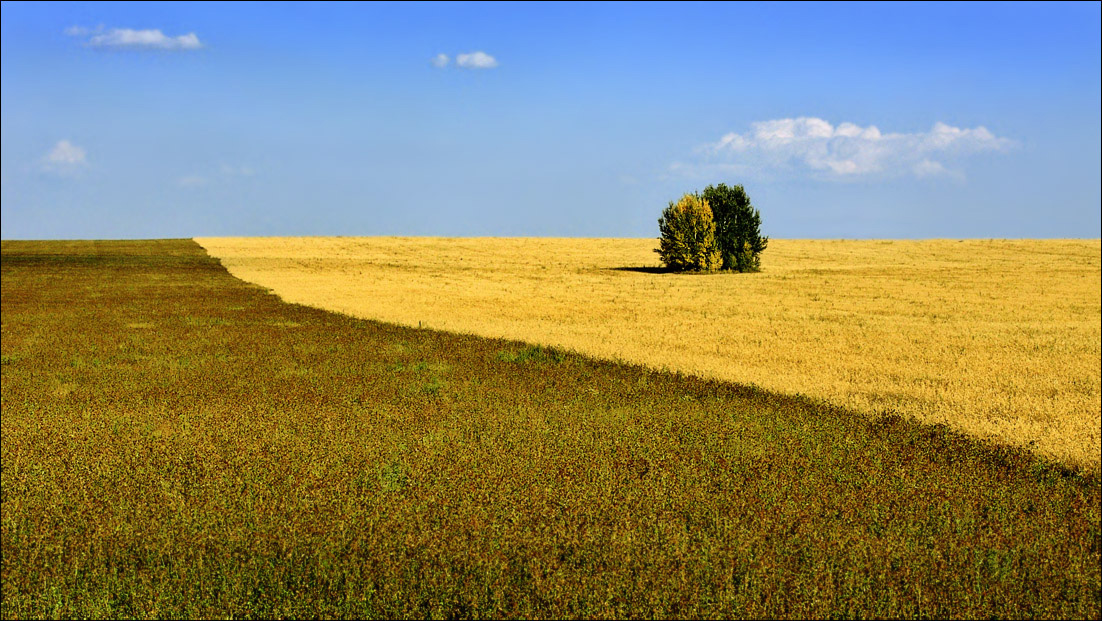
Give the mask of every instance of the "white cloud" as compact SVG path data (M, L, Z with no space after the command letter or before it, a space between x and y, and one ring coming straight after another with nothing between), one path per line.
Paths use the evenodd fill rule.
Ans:
M79 165L86 163L86 153L84 149L71 143L67 140L59 140L54 147L45 157L46 163L61 165Z
M941 163L926 159L923 160L913 165L912 170L915 175L919 177L944 176L959 176L946 168Z
M456 56L456 64L460 67L472 69L483 69L494 68L498 66L497 60L492 56L481 51L477 51L469 53L461 53Z
M441 68L446 68L450 61L449 55L441 53L432 58L430 62L434 67Z
M139 30L124 28L105 29L101 26L94 30L80 26L73 26L65 29L65 34L76 37L83 37L91 35L85 43L91 47L125 49L193 50L202 48L202 44L195 33L173 36L165 35L160 29L147 29Z
M52 149L41 158L41 169L47 172L63 174L72 174L84 168L87 163L85 150L67 140L59 140Z
M820 118L798 117L752 123L749 132L725 134L718 142L700 148L706 160L697 165L739 170L745 172L808 171L817 176L834 179L861 178L878 175L893 176L910 174L923 177L940 175L959 176L942 161L977 153L1005 151L1016 144L1011 140L997 137L984 127L962 129L938 122L928 132L908 133L884 133L875 126L862 127L848 122L835 126ZM694 167L678 163L677 168L683 171Z

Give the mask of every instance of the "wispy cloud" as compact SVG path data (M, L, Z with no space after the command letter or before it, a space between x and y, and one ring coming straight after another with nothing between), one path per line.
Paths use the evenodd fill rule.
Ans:
M73 144L68 140L59 140L52 149L41 158L41 167L43 171L58 173L71 173L79 170L87 164L85 149Z
M461 53L456 56L456 65L463 68L474 69L486 69L498 67L498 62L493 56L481 51L475 51L468 53Z
M149 49L175 51L195 50L204 47L195 32L174 36L165 35L160 29L144 29L140 30L125 28L106 29L101 26L94 29L81 26L73 26L65 29L65 34L84 39L86 44L91 47L121 49Z
M455 56L454 62L455 66L465 69L489 69L496 68L499 64L496 58L482 51L475 51L467 53L460 53ZM439 69L445 69L451 64L452 60L446 53L440 53L431 58L430 63L435 67Z
M671 166L671 171L690 174L703 168L718 167L745 173L801 173L823 178L842 180L883 176L962 176L945 163L972 154L1004 151L1014 146L1014 141L996 136L983 126L962 129L938 122L928 132L906 133L885 133L875 126L862 127L852 123L842 123L836 126L822 119L811 117L798 117L752 123L750 131L743 133L727 133L719 141L698 148L699 160L691 163L678 162Z

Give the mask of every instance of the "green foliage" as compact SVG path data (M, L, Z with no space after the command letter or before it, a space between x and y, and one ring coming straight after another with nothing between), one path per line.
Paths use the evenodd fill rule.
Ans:
M752 206L751 202L742 185L728 186L721 183L715 186L710 185L701 193L701 197L711 206L716 228L716 236L722 258L722 269L743 272L754 272L760 270L760 254L767 248L768 238L760 235L760 212Z
M685 194L677 203L671 202L659 219L660 236L659 247L656 251L667 268L677 271L710 271L720 268L720 252L716 237L716 229L711 209L707 201L694 194Z
M741 272L760 271L760 256L767 246L768 238L760 235L761 213L753 207L742 185L729 186L722 184L710 185L700 194L686 194L676 204L672 202L659 219L660 247L656 250L667 268L677 271L709 271L719 269Z

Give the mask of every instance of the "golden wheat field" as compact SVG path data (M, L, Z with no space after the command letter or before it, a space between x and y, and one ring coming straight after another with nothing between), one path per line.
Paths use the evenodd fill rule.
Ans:
M313 238L197 238L236 277L272 289L285 300L381 321L551 345L601 357L728 380L817 398L872 414L895 412L1035 450L1070 464L1097 470L1101 459L1102 246L1098 240L770 241L760 273L691 275L660 273L653 239L438 238Z

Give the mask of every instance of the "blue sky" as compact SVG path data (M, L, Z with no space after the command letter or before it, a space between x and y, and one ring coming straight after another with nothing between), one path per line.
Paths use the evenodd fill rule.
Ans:
M1102 192L1102 15L1099 4L394 4L4 3L1 22L2 238L135 238L234 235L657 236L657 218L670 199L713 183L743 184L762 214L764 233L783 238L1100 237Z

